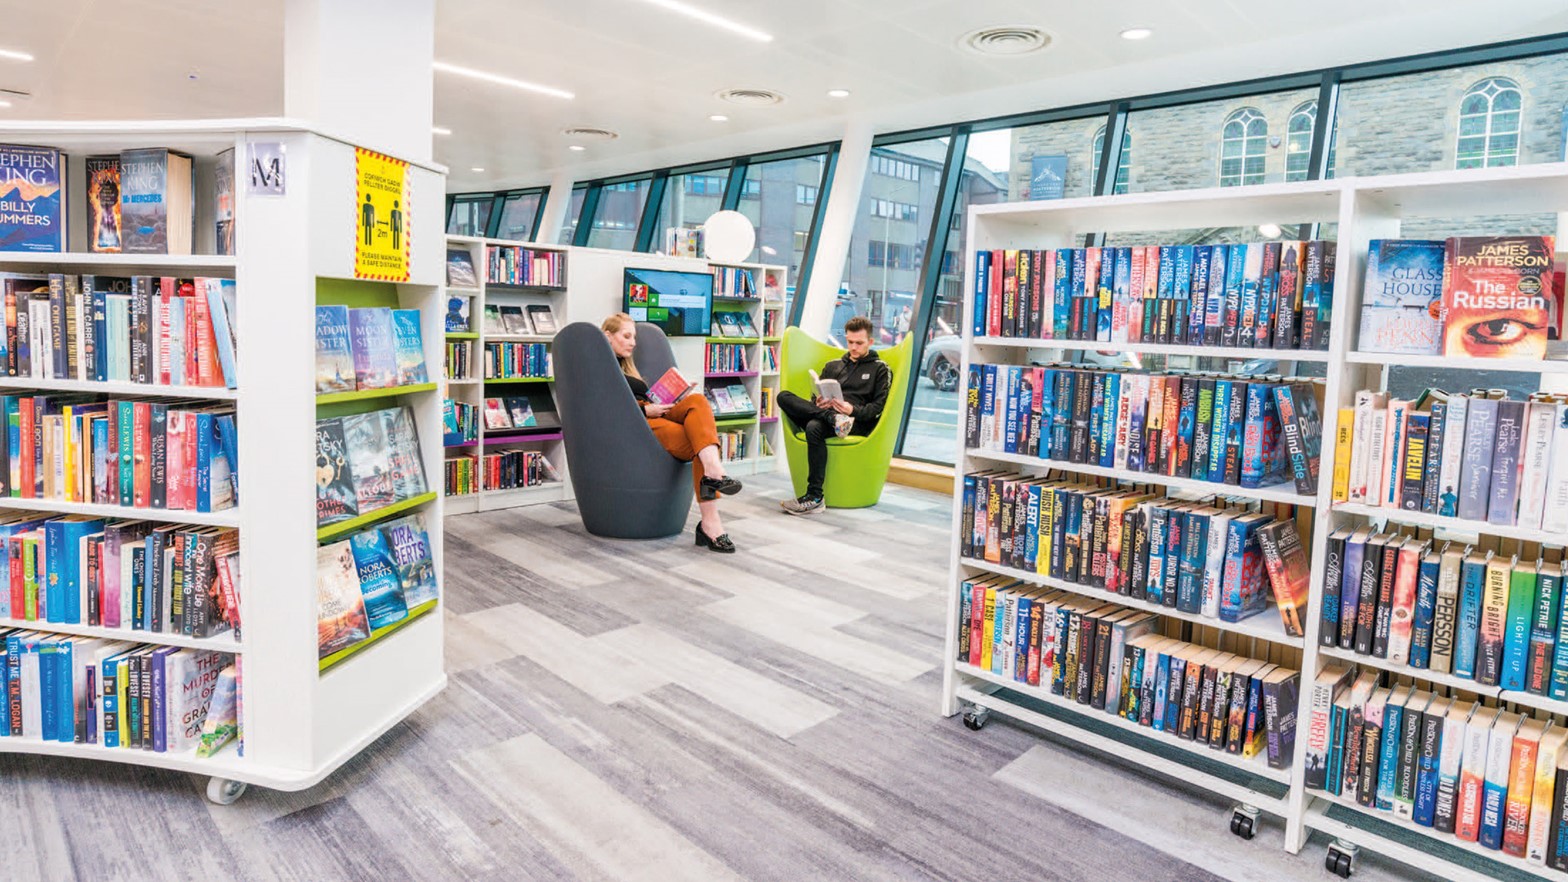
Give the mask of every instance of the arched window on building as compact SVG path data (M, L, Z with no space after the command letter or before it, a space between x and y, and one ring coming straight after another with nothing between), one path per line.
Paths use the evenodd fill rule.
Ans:
M1456 150L1456 169L1518 165L1521 134L1521 93L1517 83L1508 78L1492 77L1477 83L1467 91L1460 104Z
M1234 112L1227 117L1222 130L1220 173L1220 186L1231 186L1261 184L1265 179L1265 156L1268 138L1267 120L1255 108L1245 107Z
M1310 101L1300 105L1293 110L1288 122L1287 137L1286 181L1301 181L1309 178L1311 152L1314 128L1317 111L1317 101Z
M1121 143L1120 155L1111 194L1124 194L1128 192L1128 186L1130 162L1130 132L1124 127ZM1106 137L1106 126L1100 126L1093 139L1090 160L1090 187L1097 180Z

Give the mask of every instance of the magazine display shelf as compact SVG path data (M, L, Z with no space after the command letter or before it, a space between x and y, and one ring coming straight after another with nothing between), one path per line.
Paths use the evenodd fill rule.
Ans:
M487 282L486 247L509 246L567 254L563 276L570 283L575 249L522 241L446 235L446 250L466 250L474 267L478 287L448 286L443 272L441 301L444 305L456 297L469 300L469 331L445 333L446 341L469 341L473 353L468 379L445 379L445 397L478 407L479 438L447 448L455 455L473 455L480 470L485 456L509 450L539 451L550 460L561 480L529 487L493 489L480 485L475 493L447 495L446 514L462 514L573 499L565 450L558 431L540 430L533 436L512 428L487 431L484 427L484 402L487 397L505 397L542 390L553 399L554 393L550 378L483 378L484 354L487 343L553 343L553 334L524 334L493 332L484 325L485 306L548 304L554 315L557 329L565 325L571 312L566 286L527 286Z
M1448 879L1564 878L1560 873L1305 787L1303 771L1311 684L1325 663L1344 660L1387 673L1386 679L1500 706L1563 724L1568 702L1499 690L1457 678L1318 646L1327 537L1336 528L1382 521L1428 529L1440 537L1489 536L1568 546L1568 536L1331 501L1337 409L1351 406L1357 389L1384 389L1392 366L1509 371L1540 375L1543 388L1561 390L1568 363L1358 353L1354 345L1369 240L1397 237L1404 218L1452 218L1568 212L1568 163L1519 167L1415 174L971 207L968 221L962 371L967 379L970 363L1020 364L1070 360L1074 352L1116 352L1130 355L1270 359L1280 363L1268 373L1323 373L1326 379L1319 486L1315 497L1298 495L1292 484L1252 490L966 448L960 415L941 712L950 716L964 710L966 723L977 729L991 711L1094 747L1162 774L1238 799L1237 819L1253 806L1284 820L1286 850L1298 852L1313 829L1338 838L1329 846L1326 867L1347 874L1357 845L1367 847ZM1287 638L1301 675L1294 757L1278 794L1279 777L1253 774L1239 783L1198 761L1158 746L1168 739L1154 734L1128 736L1118 718L1000 678L956 660L961 581L993 572L1137 609L1149 607L1121 596L959 556L964 474L1000 466L1037 476L1061 473L1113 478L1158 488L1181 498L1218 495L1297 504L1311 509L1311 572L1304 638ZM1328 351L1245 350L1223 347L974 337L972 333L976 254L978 250L1075 247L1087 233L1129 234L1121 242L1162 245L1159 230L1251 227L1263 224L1337 224L1338 258L1333 297L1333 319ZM1259 627L1280 628L1273 604L1261 613L1236 625L1201 619L1201 624L1261 645ZM1496 234L1515 233L1502 220ZM1171 368L1194 364L1178 359Z
M207 798L227 805L251 785L297 791L318 783L444 688L441 615L412 618L385 642L361 642L353 658L322 673L317 644L315 473L314 311L318 280L354 278L355 217L342 209L356 196L354 144L287 119L0 124L0 142L59 148L69 156L66 202L68 251L56 254L0 254L0 271L232 277L237 280L237 390L7 377L4 388L233 401L240 426L236 463L242 486L239 507L207 514L27 499L0 499L4 508L235 527L240 534L243 642L227 633L201 639L151 632L34 622L8 623L51 633L135 640L146 644L223 650L243 658L242 748L231 743L212 756L0 737L0 752L63 756L162 768L208 776ZM235 198L236 256L86 254L81 157L133 148L166 147L194 156L196 171L195 251L214 251L212 171L221 150L243 158L254 141L280 145L287 158L287 191L279 196L254 193L237 176ZM415 161L406 167L410 193L406 228L411 250L411 282L395 286L403 305L423 308L426 364L437 365L442 350L437 295L445 170ZM397 398L413 408L427 478L440 475L440 398L428 385ZM436 573L442 565L441 498L435 493L422 502Z

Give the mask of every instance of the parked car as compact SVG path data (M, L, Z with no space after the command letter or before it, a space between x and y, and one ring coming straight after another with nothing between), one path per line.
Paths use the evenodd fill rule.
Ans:
M921 375L929 378L939 392L950 392L956 390L960 382L962 339L955 335L945 335L932 338L926 345L920 369Z

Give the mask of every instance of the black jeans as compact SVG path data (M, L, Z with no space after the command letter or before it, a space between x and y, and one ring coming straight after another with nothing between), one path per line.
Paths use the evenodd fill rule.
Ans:
M827 439L836 436L834 416L837 412L816 405L789 391L780 391L777 397L778 408L804 435L807 443L808 463L807 496L821 499L828 454ZM856 418L850 434L855 435L868 435L875 425L875 421L869 422Z

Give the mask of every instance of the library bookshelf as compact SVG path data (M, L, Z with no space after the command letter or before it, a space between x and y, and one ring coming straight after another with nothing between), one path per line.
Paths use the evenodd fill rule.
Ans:
M964 419L959 425L942 714L963 712L972 729L993 712L1116 755L1174 780L1191 782L1241 802L1236 817L1257 808L1284 821L1286 850L1298 852L1314 829L1335 838L1326 861L1329 870L1348 875L1356 845L1367 847L1447 879L1561 878L1556 871L1306 786L1304 771L1312 682L1326 664L1338 662L1381 673L1381 685L1410 684L1441 696L1455 696L1565 725L1568 703L1399 664L1321 643L1327 539L1337 528L1398 525L1413 535L1462 541L1511 542L1558 549L1568 545L1568 536L1526 527L1501 526L1333 500L1337 410L1352 406L1356 391L1389 389L1391 382L1437 385L1433 371L1511 371L1545 391L1560 391L1568 362L1471 359L1359 352L1355 343L1369 241L1400 236L1402 222L1419 220L1424 237L1540 232L1508 227L1512 216L1568 213L1568 163L1415 174L971 207L968 220L963 375L968 383L971 364L1048 364L1114 357L1122 366L1320 377L1323 389L1321 466L1316 495L1302 495L1292 483L1254 490L966 447ZM1240 498L1266 506L1292 505L1310 554L1311 578L1302 637L1285 637L1272 603L1257 616L1232 624L1151 607L1139 600L961 556L964 476L992 468L1037 477L1065 475L1141 488L1178 499ZM1172 244L1172 230L1207 230L1210 238L1187 238L1188 242L1263 242L1258 225L1301 225L1301 233L1330 224L1338 244L1328 348L1314 351L976 336L973 316L979 250L1075 248L1086 234L1105 233L1114 245ZM1301 672L1294 754L1286 770L1217 760L1184 743L957 659L962 582L989 574L1166 615L1162 633L1294 667ZM1453 230L1433 235L1445 223Z
M477 472L488 456L512 452L533 452L547 457L560 479L533 486L510 488L488 487L480 470L473 493L447 493L446 514L462 514L572 499L565 449L557 421L534 429L484 428L485 399L528 396L539 414L539 402L550 401L549 417L554 417L554 391L548 377L485 378L486 347L508 343L537 344L552 352L554 333L514 333L495 323L501 307L548 306L559 329L570 318L571 249L520 241L448 235L446 239L447 252L466 251L475 269L476 286L453 286L443 274L442 301L449 310L467 301L468 331L445 333L446 343L466 346L470 353L469 369L463 377L453 377L448 365L443 371L446 398L478 407L478 437L447 448L446 457L473 456ZM565 262L557 284L521 285L492 280L488 267L488 251L499 248L562 255Z
M776 401L780 379L778 359L782 336L786 267L749 263L732 264L713 262L709 264L715 275L714 315L726 312L744 313L757 331L757 336L711 336L705 339L705 349L716 346L738 346L745 352L744 370L710 370L705 350L703 377L706 385L726 387L737 384L743 387L757 409L750 415L730 417L716 412L716 424L720 432L739 435L744 456L726 458L729 468L736 474L750 474L774 471L779 461L777 454L781 440ZM720 280L736 278L737 272L749 274L751 281L749 296L734 296L734 288L726 289Z
M2 500L5 508L238 529L243 641L228 632L200 639L160 632L38 622L0 623L60 635L121 639L158 646L219 650L236 654L242 664L240 725L243 741L226 745L211 757L17 737L0 737L0 752L64 756L169 769L209 776L207 796L215 802L232 803L249 784L294 791L314 786L445 687L440 600L337 660L318 658L316 576L317 551L315 426L319 415L407 404L412 410L427 482L440 476L441 409L438 387L428 383L370 396L318 399L314 390L314 306L348 299L421 308L421 334L428 370L442 357L439 294L444 168L415 160L405 166L410 195L404 228L409 240L409 279L401 283L355 281L356 223L341 208L356 197L356 145L288 119L204 121L21 123L0 125L0 142L55 147L68 154L66 252L0 255L0 272L233 278L238 292L235 310L237 387L233 390L7 377L1 383L9 395L41 391L232 404L239 427L236 458L240 489L237 506L209 514L15 498ZM196 179L194 256L87 254L82 156L155 146L192 155ZM278 145L288 164L287 192L271 195L252 191L238 175L234 194L236 255L215 255L213 176L221 155L244 157L251 143ZM442 562L442 496L432 493L362 519L365 526L396 514L423 513L438 580Z

